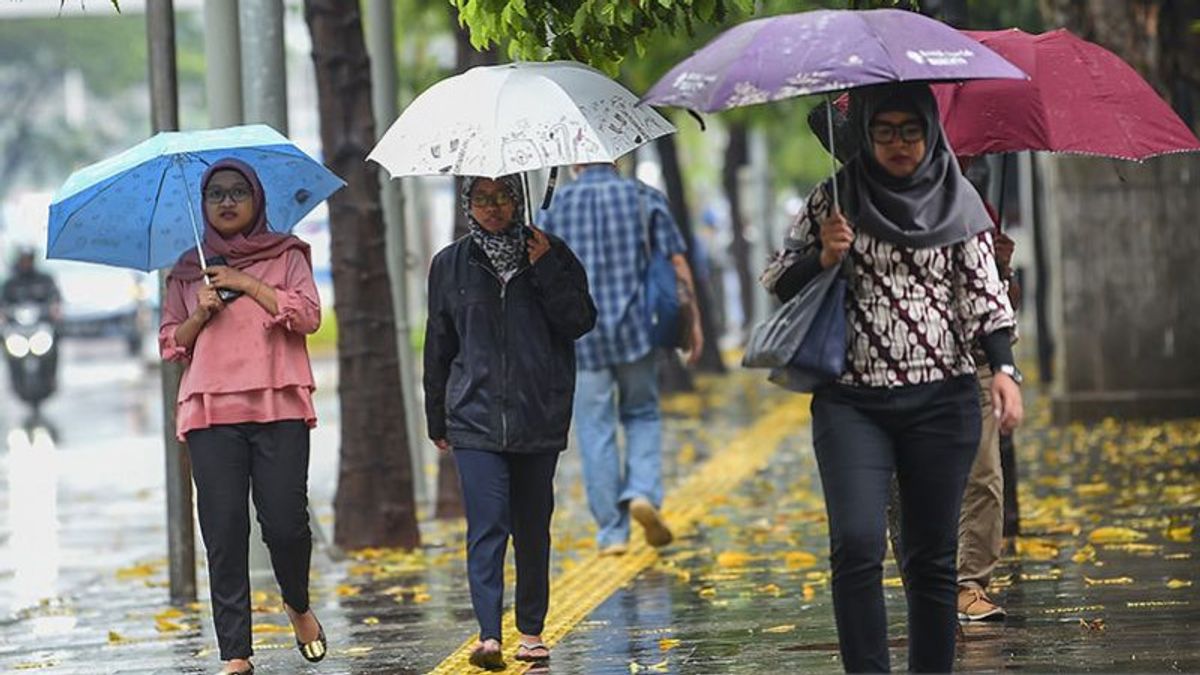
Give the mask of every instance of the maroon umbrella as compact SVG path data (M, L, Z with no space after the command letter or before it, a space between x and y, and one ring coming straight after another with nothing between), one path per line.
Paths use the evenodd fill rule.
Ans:
M1120 58L1100 46L1080 39L1063 28L1034 36L1014 28L1000 31L963 31L1031 75L1030 80L979 80L934 86L944 128L955 154L965 156L1031 150L1086 154L1140 161L1153 156L1177 152L1200 151L1200 142L1150 85Z

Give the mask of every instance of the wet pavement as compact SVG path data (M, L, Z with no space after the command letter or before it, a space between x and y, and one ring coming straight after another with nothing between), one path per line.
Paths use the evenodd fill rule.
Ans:
M558 480L552 612L546 635L555 640L553 673L731 673L840 672L830 604L824 511L807 429L807 401L763 383L756 373L736 373L724 378L702 379L699 393L666 399L669 517L686 526L679 541L658 556L635 547L626 560L596 559L575 451L565 454ZM56 436L12 433L21 425L10 401L0 407L7 443L0 450L0 670L58 673L212 673L218 666L206 600L180 611L167 605L161 451L157 439L156 374L117 360L106 362L85 387L67 388L47 411L58 427ZM1030 421L1018 438L1024 535L999 569L995 595L1011 613L1005 623L964 626L959 669L1200 671L1200 568L1193 531L1200 514L1200 419L1156 425L1109 421L1095 426L1051 426L1046 404L1033 400ZM474 630L465 576L460 522L424 523L424 547L417 552L367 551L336 562L321 548L314 555L313 603L331 639L329 659L315 667L302 662L295 649L268 572L255 576L255 661L260 673L422 673L437 669ZM336 408L329 364L320 367L322 425L314 435L311 490L314 509L328 532L336 470ZM904 668L904 601L894 566L888 563L886 592L894 642L893 668Z

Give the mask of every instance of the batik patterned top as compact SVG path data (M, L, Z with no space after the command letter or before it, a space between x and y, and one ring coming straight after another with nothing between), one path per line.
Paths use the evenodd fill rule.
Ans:
M839 383L867 387L896 387L934 382L976 372L972 349L978 339L995 331L1015 326L1014 315L995 265L992 232L984 232L959 243L940 248L918 249L900 247L857 230L851 252L852 270L847 289L847 315L849 339L846 369ZM771 292L782 275L802 258L820 253L820 222L829 215L831 201L820 186L811 194L806 207L791 228L784 249L774 256L760 280Z

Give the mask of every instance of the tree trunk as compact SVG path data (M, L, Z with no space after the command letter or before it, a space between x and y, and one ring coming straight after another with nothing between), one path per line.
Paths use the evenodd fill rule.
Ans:
M406 450L405 416L400 384L393 307L385 254L385 233L376 165L364 160L375 139L369 61L365 47L359 5L356 0L305 0L305 17L312 39L320 115L320 130L325 162L349 184L329 200L333 276L339 334L338 338L341 439L338 487L335 499L335 543L346 549L387 546L411 548L419 545L411 461Z
M708 280L699 278L695 256L697 251L696 240L688 206L674 134L668 134L655 141L661 164L665 186L672 214L684 236L688 246L687 257L695 278L697 298L705 341L697 369L703 372L716 373L726 372L719 348L721 329L716 323L716 315L713 309L712 289Z
M748 131L745 123L737 122L730 125L728 143L726 148L722 173L722 184L729 203L732 234L733 238L730 248L739 281L740 295L743 313L743 330L747 335L754 322L754 286L755 281L750 262L750 246L745 236L745 223L742 210L739 174L740 168L746 164L748 159Z

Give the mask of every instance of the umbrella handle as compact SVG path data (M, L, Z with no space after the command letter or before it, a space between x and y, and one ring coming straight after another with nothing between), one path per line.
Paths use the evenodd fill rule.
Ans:
M190 188L184 171L182 165L182 158L176 154L175 163L185 187L185 197L188 203L188 213L191 224L200 266L202 270L202 277L206 285L212 285L207 275L207 265L199 235L195 217L195 207L192 201Z
M827 129L829 144L829 152L831 160L831 181L833 196L833 208L835 213L840 212L840 204L836 174L837 170L837 164L834 139L833 100L832 93L826 93L827 103Z

